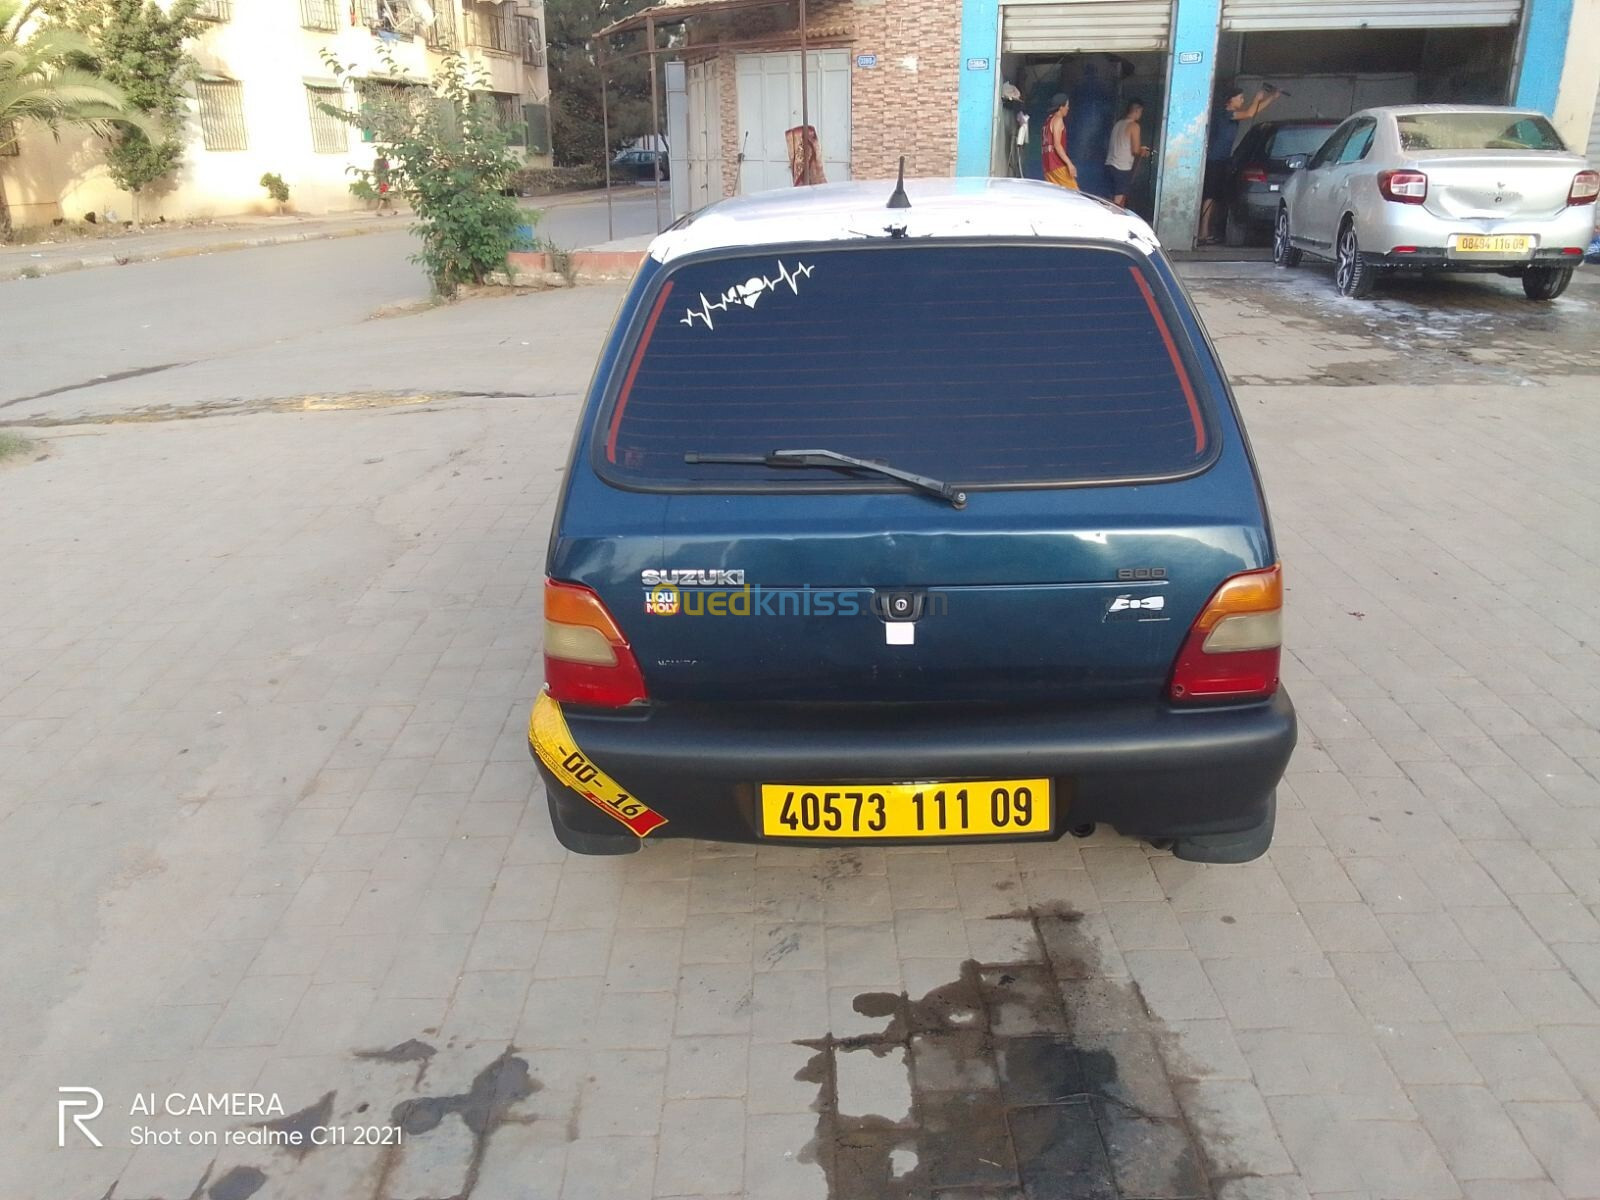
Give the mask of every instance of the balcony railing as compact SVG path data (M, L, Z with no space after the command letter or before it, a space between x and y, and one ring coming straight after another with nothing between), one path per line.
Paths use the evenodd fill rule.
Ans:
M348 22L347 7L339 0L300 0L300 6L303 28L317 30L335 31L341 27L341 20Z
M429 47L438 50L448 50L456 48L459 44L456 13L457 7L456 0L436 0L432 5L435 20L426 28L426 42Z
M466 14L469 45L479 48L511 54L520 54L522 48L518 45L516 15L507 9L503 13L501 5L476 5Z
M545 60L545 50L541 24L538 18L530 16L518 16L522 58L525 65L542 66Z
M232 0L200 0L195 12L196 17L206 20L220 22L230 21L232 17Z

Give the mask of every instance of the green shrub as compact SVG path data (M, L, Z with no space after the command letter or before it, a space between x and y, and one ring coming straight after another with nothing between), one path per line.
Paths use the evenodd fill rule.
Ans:
M391 57L385 61L394 85L361 88L359 109L354 113L326 104L323 110L370 133L376 155L386 163L385 174L391 192L411 206L422 248L413 258L424 267L438 296L452 297L464 283L481 284L490 273L504 270L516 227L529 219L508 192L521 159L509 148L510 138L491 102L478 94L488 86L481 69L454 53L444 56L431 85L409 84ZM356 171L352 191L363 196L377 195L376 168ZM343 78L349 70L327 56L328 66Z
M288 203L290 195L290 189L282 177L274 173L266 173L261 176L259 183L267 192L270 198L278 204L280 208Z
M582 165L567 167L526 167L516 172L512 178L511 187L519 196L537 196L569 191L597 189L605 185L604 166Z

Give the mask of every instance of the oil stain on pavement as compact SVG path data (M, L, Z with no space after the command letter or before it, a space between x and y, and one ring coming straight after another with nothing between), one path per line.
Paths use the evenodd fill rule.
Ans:
M1157 1048L1158 1026L1148 1015L1133 983L1100 976L1098 952L1079 927L1081 915L1062 907L1029 909L994 919L1031 921L1041 951L1034 960L964 964L958 977L916 999L904 993L865 992L854 1000L857 1014L886 1022L879 1033L803 1041L816 1052L797 1078L818 1086L816 1137L803 1154L826 1174L830 1200L925 1200L952 1195L971 1200L1195 1200L1213 1195Z

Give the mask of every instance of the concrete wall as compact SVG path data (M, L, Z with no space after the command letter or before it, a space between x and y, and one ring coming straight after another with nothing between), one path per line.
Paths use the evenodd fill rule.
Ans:
M1578 0L1573 7L1565 48L1564 61L1552 111L1553 121L1568 145L1582 149L1588 142L1592 117L1600 88L1600 0Z
M327 49L355 75L384 75L388 70L378 57L379 41L367 29L346 27L335 32L303 30L298 0L234 0L231 20L212 24L192 48L202 74L239 80L248 147L239 151L206 150L191 99L185 160L169 185L141 196L141 217L174 220L277 211L258 182L266 171L280 174L291 188L290 208L306 214L345 210L360 206L349 192L349 167L370 167L374 153L354 129L348 130L344 153L318 153L313 149L306 85L335 82L321 55ZM18 156L0 159L15 221L20 226L113 212L122 220L133 216L133 196L115 186L105 171L99 139L65 130L59 142L35 127L24 134ZM489 73L491 90L520 95L525 103L548 100L547 69L523 64L521 56L466 48L465 53ZM409 77L426 79L440 56L418 39L388 41L397 66ZM541 3L520 8L542 21ZM465 24L456 18L458 40L465 41ZM435 0L442 9L450 0Z

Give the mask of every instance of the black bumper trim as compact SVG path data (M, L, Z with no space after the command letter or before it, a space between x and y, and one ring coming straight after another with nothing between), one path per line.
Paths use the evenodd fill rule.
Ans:
M1056 781L1054 838L1084 823L1106 823L1127 834L1181 838L1239 834L1271 821L1271 799L1296 743L1296 722L1291 701L1282 689L1269 703L1182 710L1163 704L1080 710L1010 713L984 709L930 711L902 706L863 707L843 716L836 710L776 706L736 709L673 705L644 714L613 715L570 709L564 713L573 738L589 758L669 819L653 837L693 837L727 841L760 841L755 785L760 782L881 782L927 779L1048 777ZM575 834L634 836L553 778L540 766L554 814Z

